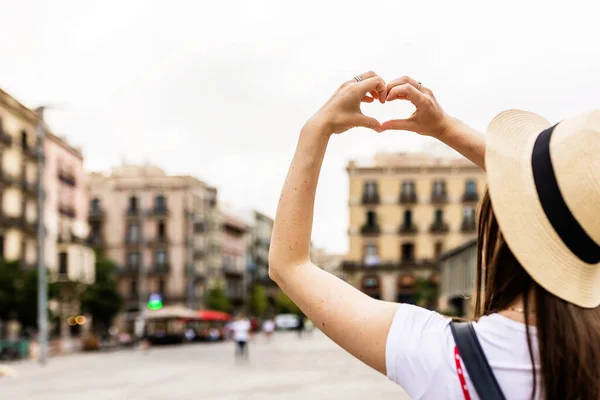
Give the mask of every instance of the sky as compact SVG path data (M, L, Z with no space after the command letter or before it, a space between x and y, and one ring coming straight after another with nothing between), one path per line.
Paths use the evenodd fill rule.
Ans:
M598 10L593 2L509 1L497 2L465 1L287 1L121 0L84 1L0 0L0 86L28 106L48 105L47 120L52 130L83 149L87 170L107 170L122 163L153 163L171 174L191 174L218 188L220 199L238 208L254 208L274 216L278 198L302 125L342 82L371 69L388 81L407 74L431 87L445 111L484 132L493 115L511 107L534 111L554 121L600 106L600 64ZM317 191L313 243L332 252L345 252L348 247L348 179L345 168L349 159L372 157L378 151L419 151L431 141L408 132L376 133L359 128L331 139ZM381 120L406 117L412 112L409 104L398 102L364 105L363 111Z

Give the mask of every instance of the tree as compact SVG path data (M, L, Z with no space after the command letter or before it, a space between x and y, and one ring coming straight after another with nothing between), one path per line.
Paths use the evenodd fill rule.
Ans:
M422 278L418 278L416 284L416 304L419 306L428 308L435 309L438 298L438 294L439 290L438 285L431 281Z
M298 315L302 314L300 310L296 304L282 291L280 291L276 299L276 304L277 312L282 314L286 314L290 313Z
M101 332L105 331L111 325L114 318L120 311L123 303L123 299L118 291L115 279L116 267L114 263L104 258L99 258L95 265L96 273L96 279L94 284L88 286L84 291L81 298L81 307L82 311L91 314L95 323L96 331Z
M226 312L230 312L232 308L231 304L225 293L225 292L221 286L216 286L208 291L206 300L206 304L209 309L219 311Z
M259 317L263 316L268 307L268 302L265 287L256 284L253 288L249 301L249 310L252 315Z

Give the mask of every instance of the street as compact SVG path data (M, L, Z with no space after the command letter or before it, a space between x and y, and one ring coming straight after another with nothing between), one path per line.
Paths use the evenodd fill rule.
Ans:
M126 350L110 353L88 353L52 358L46 368L29 361L10 365L17 376L0 378L0 399L45 400L49 399L72 400L138 400L191 399L214 400L299 400L342 399L346 400L373 399L408 399L401 388L345 353L319 331L315 331L312 337L298 338L294 333L278 333L269 344L261 334L250 345L250 361L235 363L233 343L199 344L152 348L147 355L138 350Z

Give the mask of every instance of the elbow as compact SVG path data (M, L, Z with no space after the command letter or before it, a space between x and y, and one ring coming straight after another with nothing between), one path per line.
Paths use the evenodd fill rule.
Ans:
M269 252L268 265L268 274L270 279L275 282L278 283L280 276L279 270L280 268L280 261L276 258L272 249L271 248Z

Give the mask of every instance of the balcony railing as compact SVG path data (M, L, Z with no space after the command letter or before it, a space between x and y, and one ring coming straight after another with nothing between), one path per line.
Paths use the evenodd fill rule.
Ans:
M103 210L99 208L91 208L88 213L88 219L91 220L99 220L104 218L105 214L104 210Z
M224 266L223 264L223 270L225 274L225 275L239 277L243 276L244 272L242 269L232 265L225 264Z
M72 186L76 186L76 181L75 177L71 172L65 171L60 171L59 169L58 173L58 177L60 181L68 185Z
M405 192L401 193L399 201L402 204L413 204L417 202L417 197L416 193L412 192L413 193L403 193Z
M366 224L361 227L361 234L366 235L377 235L381 233L381 229L379 225L372 225Z
M37 149L38 148L27 146L24 149L23 147L23 152L25 155L25 156L33 159L37 159L39 157L39 153Z
M126 210L126 216L134 218L136 218L140 216L140 210L137 208L134 209L130 208Z
M411 224L403 223L400 227L398 232L402 234L416 234L418 231L418 229L416 225L412 223Z
M438 264L436 261L427 259L420 259L414 260L383 261L376 265L377 266L369 265L362 261L344 261L341 268L347 271L366 270L372 271L375 267L378 270L404 270L408 268L415 269L421 269L434 270L438 268Z
M23 191L26 195L33 196L37 196L37 183L33 182L33 183L28 181L25 177L21 177L21 186Z
M479 200L479 196L478 193L474 192L465 192L462 197L462 202L476 202Z
M142 241L140 236L136 237L132 237L128 235L125 238L125 243L129 245L137 245L141 244L141 240Z
M118 270L119 274L124 275L135 275L139 274L140 265L138 264L127 264L120 269Z
M166 207L155 207L151 209L150 209L147 214L149 216L156 216L156 217L160 216L164 216L168 215L168 208Z
M475 232L476 230L476 223L474 219L472 220L463 220L462 224L461 225L461 231L464 232Z
M105 245L104 238L100 235L93 235L88 238L88 243L91 247L98 248L102 247Z
M448 201L448 197L446 192L443 192L439 193L433 192L431 195L431 202L434 203L445 203Z
M156 274L166 274L170 272L170 265L167 263L154 263L151 268L151 273Z
M364 193L362 197L362 204L369 205L373 205L378 204L380 203L380 199L379 194L375 193L376 194L370 194Z
M206 254L204 250L194 250L194 252L193 256L195 260L199 260L203 259Z
M2 130L0 130L0 143L10 146L11 145L13 140L11 136Z
M169 244L169 240L167 236L163 236L158 236L154 238L151 240L149 240L147 244L152 247L161 247L166 246Z
M430 232L433 233L445 233L449 232L449 226L448 224L444 222L437 221L433 223L432 223L430 227Z
M14 185L19 183L19 178L18 178L13 174L8 172L1 168L0 169L0 183L11 185Z

